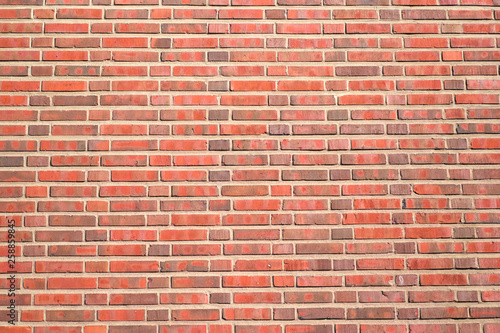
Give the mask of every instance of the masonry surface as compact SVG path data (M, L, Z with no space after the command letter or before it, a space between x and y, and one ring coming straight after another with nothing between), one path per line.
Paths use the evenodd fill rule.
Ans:
M496 0L0 0L0 273L5 273L0 281L0 333L288 333L305 332L326 333L427 332L500 333L500 123L499 88L500 1ZM15 281L15 325L8 324L10 282ZM8 239L15 233L15 270L8 266Z

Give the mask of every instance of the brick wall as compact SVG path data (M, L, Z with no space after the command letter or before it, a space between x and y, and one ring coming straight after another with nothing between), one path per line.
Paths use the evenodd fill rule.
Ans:
M1 332L153 333L249 333L500 332L500 182L499 65L500 1L491 0L113 0L0 0L0 154L1 272L14 280L0 280ZM9 232L14 235L16 264L10 268L7 261ZM15 299L15 326L7 323L11 299ZM11 281L16 288L16 298L7 296Z

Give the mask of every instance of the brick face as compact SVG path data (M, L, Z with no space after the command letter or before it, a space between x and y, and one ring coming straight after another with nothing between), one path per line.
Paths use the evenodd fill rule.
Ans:
M124 332L286 333L455 332L487 333L500 332L500 226L500 77L500 1L489 0L0 0L0 273L16 275L16 326L8 325L5 306L0 323L0 332L40 333L44 332L115 333ZM9 305L8 280L0 280L0 304ZM9 253L9 221L15 224L16 248ZM8 253L17 255L14 269L7 267Z

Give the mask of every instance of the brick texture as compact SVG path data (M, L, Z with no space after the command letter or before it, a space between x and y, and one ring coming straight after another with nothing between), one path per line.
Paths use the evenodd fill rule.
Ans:
M496 0L0 0L0 203L1 273L10 274L7 264L8 219L16 222L16 326L7 324L8 280L0 281L1 333L126 333L249 333L500 332L500 76L500 2Z

